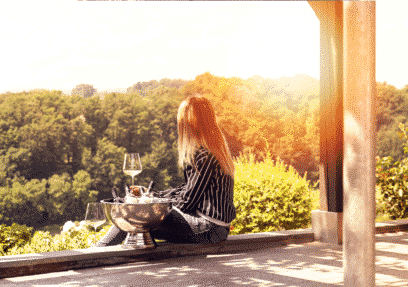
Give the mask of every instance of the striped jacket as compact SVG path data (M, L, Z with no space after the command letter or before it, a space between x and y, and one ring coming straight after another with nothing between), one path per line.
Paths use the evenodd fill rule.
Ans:
M189 165L185 168L184 173L186 183L176 188L158 192L160 197L172 198L176 201L172 206L186 213L191 213L195 212L211 221L224 225L228 225L236 216L236 210L233 201L233 197L234 179L222 171L219 161L206 149L201 148L195 153L193 166Z

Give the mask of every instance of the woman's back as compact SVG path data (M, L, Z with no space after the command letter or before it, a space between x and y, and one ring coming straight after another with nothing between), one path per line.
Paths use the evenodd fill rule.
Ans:
M219 224L226 225L230 223L236 216L235 207L233 201L233 197L234 179L229 174L225 173L216 157L205 148L200 148L195 152L193 164L186 166L185 172L186 184L177 196L177 202L174 206L183 212L196 211L201 215L214 222Z

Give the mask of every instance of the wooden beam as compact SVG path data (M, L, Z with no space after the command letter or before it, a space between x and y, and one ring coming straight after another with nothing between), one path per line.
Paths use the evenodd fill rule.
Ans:
M331 212L343 212L343 188L342 184L343 160L343 33L343 1L308 1L309 5L312 7L320 21L320 160L319 167L320 189L320 210Z

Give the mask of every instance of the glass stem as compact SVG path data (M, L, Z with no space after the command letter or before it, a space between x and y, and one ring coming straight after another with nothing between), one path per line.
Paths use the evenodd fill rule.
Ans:
M134 184L134 176L132 176L132 187Z
M94 235L94 242L93 246L95 247L96 241L96 228L94 227L95 232Z

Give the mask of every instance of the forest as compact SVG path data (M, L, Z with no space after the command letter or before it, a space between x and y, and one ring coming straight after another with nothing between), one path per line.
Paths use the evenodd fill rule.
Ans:
M74 88L70 96L56 90L35 90L18 93L5 93L0 96L0 222L9 225L13 222L35 227L61 223L70 220L83 220L86 203L112 197L111 191L114 186L123 191L124 184L131 179L122 172L123 155L127 152L137 152L141 154L143 170L134 180L138 184L147 186L150 181L155 181L157 190L174 187L183 182L182 172L177 165L177 132L176 117L179 104L187 96L198 93L210 99L215 107L217 117L234 157L244 153L252 153L258 161L267 153L289 165L313 182L318 182L319 142L319 81L311 77L299 75L277 79L267 79L257 76L247 79L218 77L207 72L197 76L194 80L166 79L138 82L122 93L99 93L92 85L81 84ZM377 156L390 156L397 161L405 157L401 147L403 142L398 133L400 122L405 124L408 113L408 85L401 90L384 82L376 84L378 89L376 105Z

